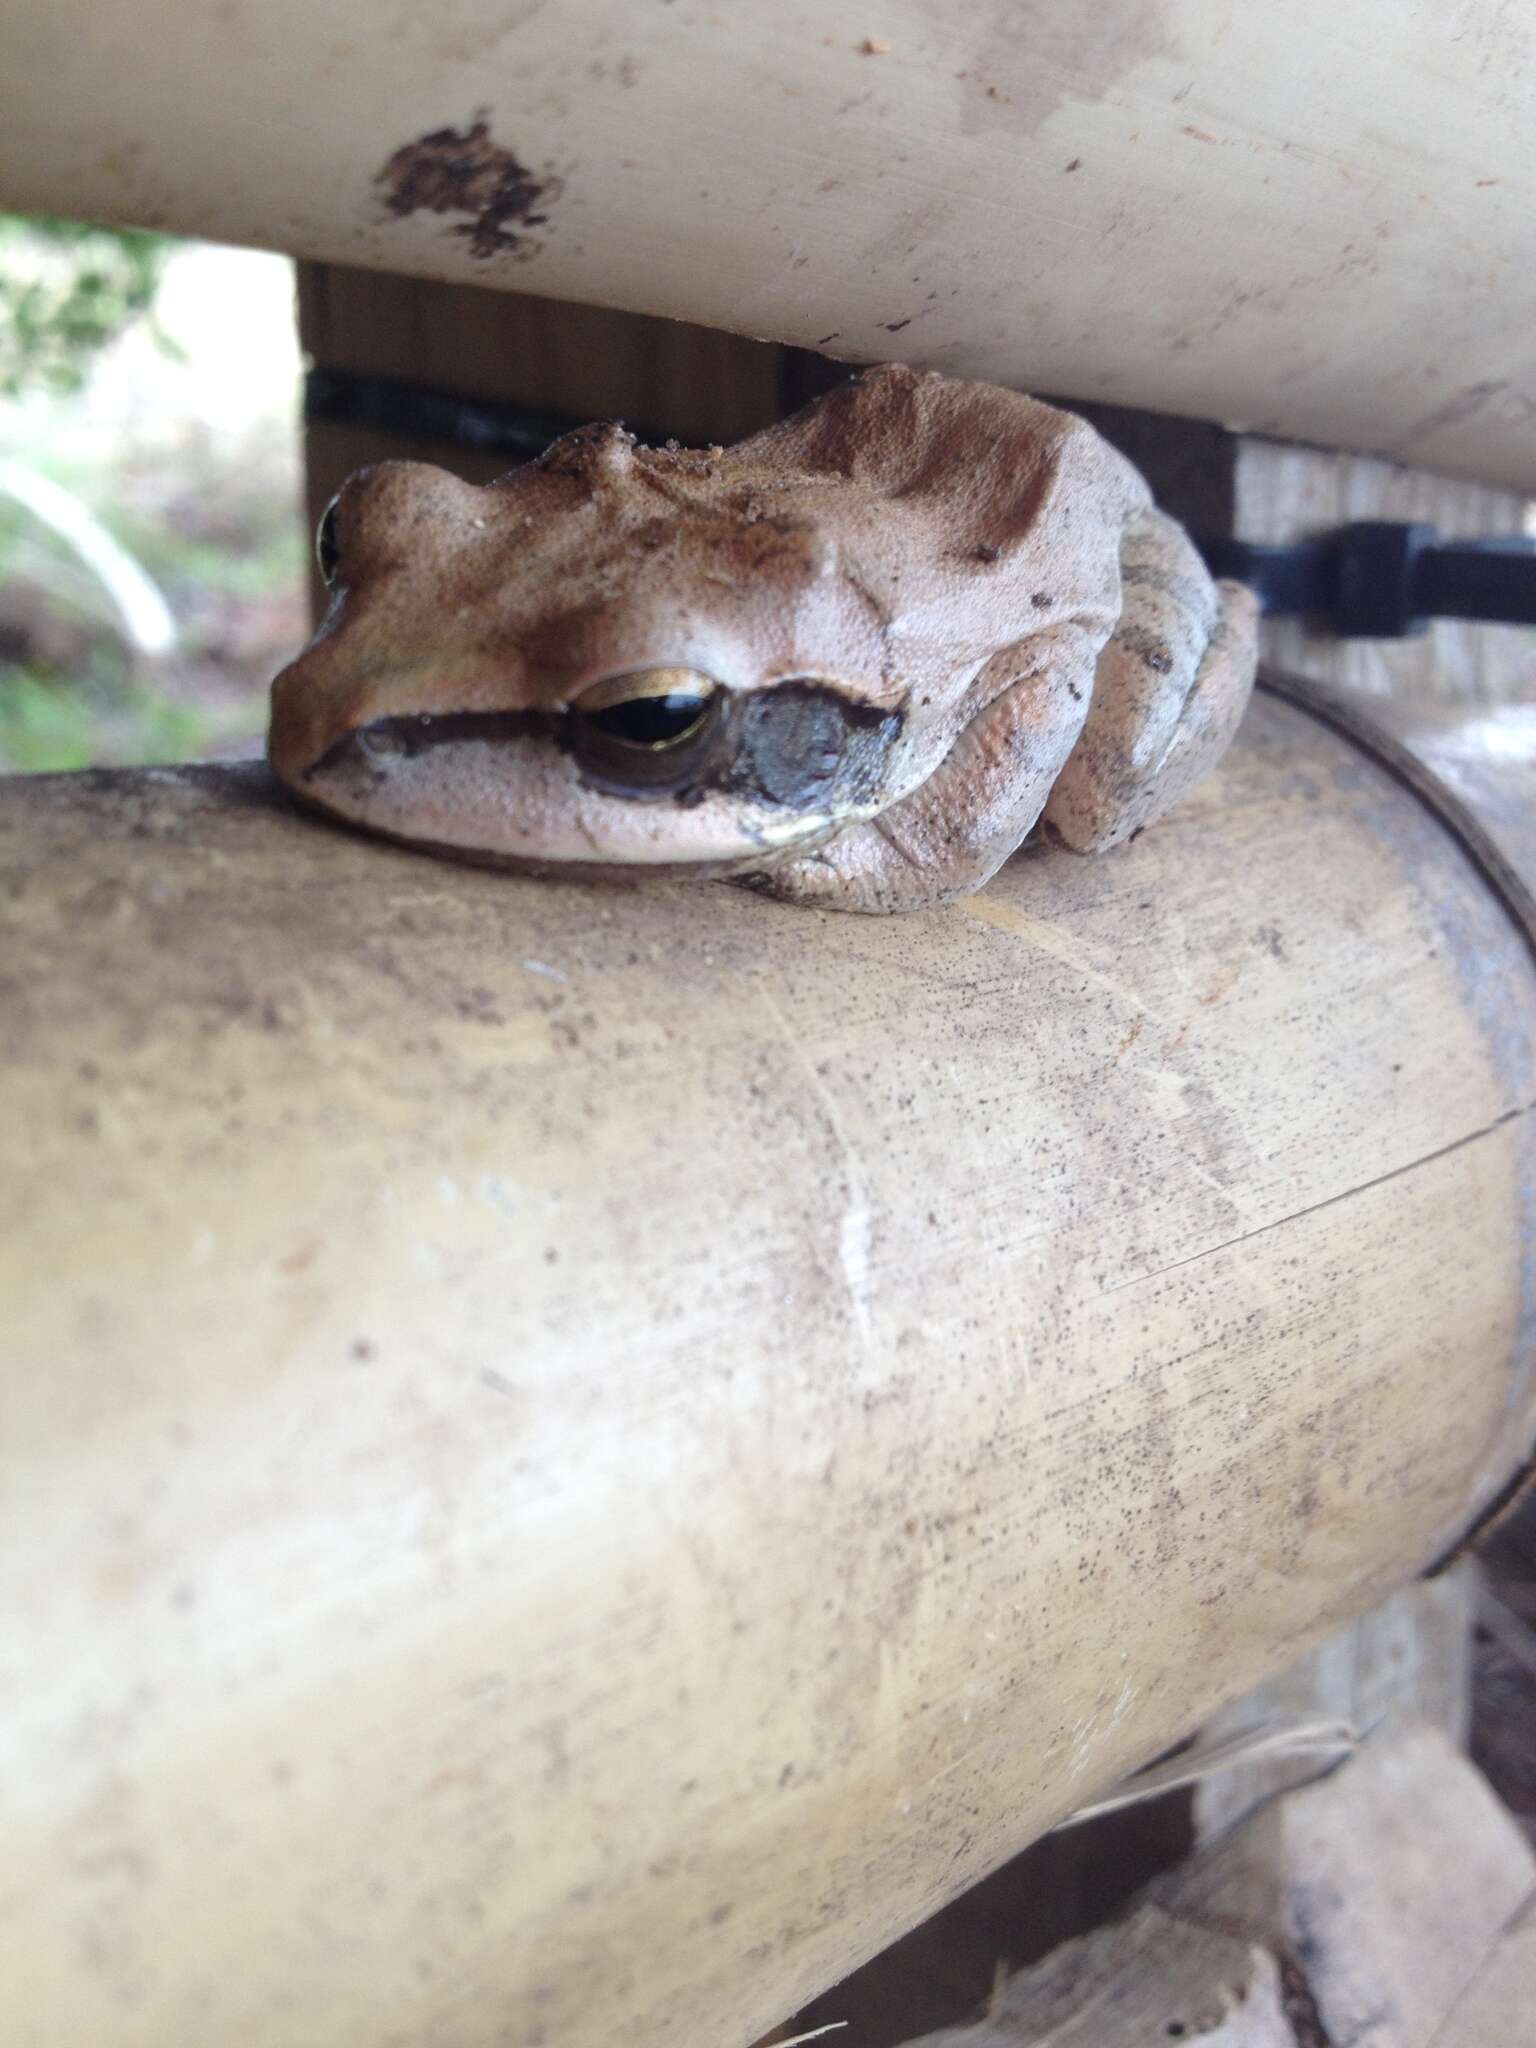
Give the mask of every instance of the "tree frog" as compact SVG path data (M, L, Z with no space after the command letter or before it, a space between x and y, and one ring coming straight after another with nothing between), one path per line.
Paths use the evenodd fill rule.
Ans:
M388 461L351 476L325 514L317 540L331 605L311 644L274 682L269 751L275 774L303 800L347 822L441 855L571 876L660 874L726 878L790 902L872 913L927 907L980 887L1034 830L1080 854L1109 849L1164 813L1217 762L1245 709L1256 665L1256 600L1242 585L1214 582L1182 529L1155 508L1143 478L1082 419L1009 390L896 365L865 371L787 420L728 448L644 447L613 423L569 432L536 461L483 488L423 463Z

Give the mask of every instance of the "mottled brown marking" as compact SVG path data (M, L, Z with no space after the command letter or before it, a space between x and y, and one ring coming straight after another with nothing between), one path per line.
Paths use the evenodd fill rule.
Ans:
M436 130L400 147L387 160L375 181L386 188L385 204L390 215L402 219L420 211L468 216L450 230L467 241L472 255L485 260L503 254L525 257L537 252L526 231L549 224L544 204L558 193L558 180L530 171L511 150L492 142L487 116L481 114L463 133L450 127Z

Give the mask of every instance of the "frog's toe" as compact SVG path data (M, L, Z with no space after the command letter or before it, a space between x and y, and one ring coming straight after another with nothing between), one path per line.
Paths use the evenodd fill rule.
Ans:
M1257 663L1258 600L1245 586L1225 581L1215 587L1221 608L1171 731L1154 759L1116 737L1113 702L1103 705L1104 719L1091 718L1082 739L1061 773L1045 808L1043 821L1051 838L1084 855L1107 850L1167 813L1210 773L1227 749L1251 697ZM1101 682L1095 681L1096 711ZM1113 672L1104 682L1113 691Z

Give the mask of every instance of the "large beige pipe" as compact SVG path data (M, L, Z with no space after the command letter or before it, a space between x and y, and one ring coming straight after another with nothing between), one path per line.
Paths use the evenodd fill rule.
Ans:
M415 2048L733 2048L1441 1550L1506 1479L1536 1429L1536 968L1484 876L1419 799L1344 738L1265 698L1221 773L1167 822L1103 861L1021 857L981 896L932 915L872 921L782 908L715 886L613 893L464 871L333 832L279 808L256 771L154 771L0 783L5 1060L0 1079L0 1519L5 1824L0 1831L0 2035L10 2048Z
M1530 339L1536 324L1536 14L1492 0L1438 8L1385 0L1291 0L1282 8L1215 0L1022 0L969 8L949 0L723 0L637 7L631 0L462 0L386 10L347 0L272 0L215 7L187 0L1 0L0 204L168 227L327 259L671 316L865 360L894 357L1032 389L1210 417L1536 489L1536 399Z

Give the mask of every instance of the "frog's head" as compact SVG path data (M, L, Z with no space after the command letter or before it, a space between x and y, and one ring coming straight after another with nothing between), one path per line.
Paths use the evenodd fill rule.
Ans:
M973 685L998 650L1092 600L1112 617L1114 571L1043 592L1039 521L1077 422L1009 394L991 395L1040 419L998 455L996 433L936 452L933 417L975 387L895 369L872 373L787 423L729 450L644 449L614 425L581 429L499 483L477 488L426 464L388 462L351 477L323 517L317 544L332 603L312 643L274 684L269 757L278 776L302 798L352 823L443 853L569 871L756 867L882 811L931 773L974 708Z
M907 720L903 688L883 676L880 624L835 570L835 555L813 522L721 488L710 454L641 450L613 427L566 437L540 463L480 489L429 466L390 462L351 477L322 519L318 548L333 600L315 640L274 685L270 759L280 777L301 796L349 820L417 843L509 861L607 866L731 863L816 836L846 817L869 815L890 800Z

